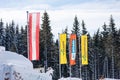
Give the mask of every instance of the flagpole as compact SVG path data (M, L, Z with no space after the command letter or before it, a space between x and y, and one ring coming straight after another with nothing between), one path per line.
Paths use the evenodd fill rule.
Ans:
M28 57L29 59L29 23L28 19L29 11L26 11L27 15L27 47Z
M71 55L70 51L71 53L70 48L70 36L69 39L69 61L70 63L70 53ZM69 63L70 68L70 80L71 80L71 65Z
M59 75L61 79L61 69L60 58L60 37L58 32L58 38L59 36L58 40L59 39L58 43L59 42L58 48L59 46Z
M71 65L69 63L70 67L70 80L71 80ZM70 61L70 58L69 59Z
M79 39L79 54L80 66L80 77L82 80L81 69L82 65L81 64L81 58L80 47L81 43L80 45L80 36L78 37Z

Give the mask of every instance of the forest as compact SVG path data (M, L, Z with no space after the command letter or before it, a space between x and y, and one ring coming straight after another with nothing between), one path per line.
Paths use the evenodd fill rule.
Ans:
M109 22L109 24L106 24L104 21L101 25L102 30L98 29L96 31L93 36L89 34L91 33L87 31L87 27L89 27L90 26L86 26L84 20L81 20L81 22L79 22L77 16L74 17L71 33L73 33L77 35L77 48L76 61L76 65L72 66L71 69L72 69L71 73L71 77L82 77L83 80L96 80L101 77L108 78L113 78L120 79L120 29L116 28L119 27L120 27L115 25L114 15L110 15ZM59 39L58 39L55 41L53 37L54 36L52 32L52 26L50 26L50 20L49 15L46 11L43 13L40 31L40 44L39 42L40 48L40 56L39 61L32 61L32 62L34 65L34 67L45 67L45 69L46 71L48 67L52 67L54 70L53 76L53 80L57 80L60 77L59 72ZM24 56L27 58L28 58L27 49L27 25L22 25L24 26L18 25L16 24L14 20L9 23L7 23L5 24L3 19L1 19L0 22L0 46L4 46L6 50L6 51L10 51L15 52ZM81 65L80 60L81 57L80 56L81 52L79 48L80 42L79 44L80 36L83 35L87 35L88 37L88 57L89 61L88 65ZM70 76L69 63L69 38L68 27L67 27L62 31L58 33L66 33L67 35L67 59L68 63L63 65L61 65L61 71L62 77L68 77Z

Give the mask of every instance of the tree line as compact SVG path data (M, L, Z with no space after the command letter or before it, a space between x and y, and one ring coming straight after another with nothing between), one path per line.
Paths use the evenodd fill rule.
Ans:
M71 33L73 33L77 35L77 48L76 61L76 65L75 65L71 67L72 71L71 76L74 77L82 77L83 80L96 80L102 77L107 78L118 78L120 79L120 37L120 29L117 29L116 25L115 27L115 22L112 15L111 15L109 20L109 24L106 24L105 22L99 27L102 27L102 30L98 29L94 34L95 35L90 35L86 28L90 26L86 26L84 20L81 21L81 24L79 21L76 15L73 21L73 27L71 31ZM32 61L34 65L34 67L45 67L45 69L46 71L48 67L52 67L54 69L53 80L57 80L60 76L59 75L59 40L58 38L55 42L53 38L53 34L51 31L50 20L48 13L45 11L43 14L42 18L42 22L40 30L40 60L38 61ZM28 57L27 50L27 25L19 27L19 25L16 25L14 21L11 21L11 23L6 23L5 25L2 19L0 21L0 46L5 46L5 49L8 51L16 52L26 57ZM81 35L85 35L84 34L88 36L88 52L89 64L86 66L81 65L80 59L82 58L80 56L81 52L79 48L80 42L79 44L80 37ZM59 33L66 33L67 35L67 57L68 63L65 65L61 65L61 69L62 77L68 77L70 76L69 63L69 38L68 27L67 27L62 31Z

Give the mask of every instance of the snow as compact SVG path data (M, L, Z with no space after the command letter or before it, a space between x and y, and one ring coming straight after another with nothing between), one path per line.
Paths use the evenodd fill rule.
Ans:
M0 80L52 80L53 69L51 68L50 67L46 73L40 73L34 70L33 68L33 64L28 59L23 56L13 52L7 51L3 51L5 50L4 47L0 47ZM81 80L83 79L75 78L71 77L71 78L70 77L66 78L62 78L58 80ZM106 78L103 80L120 80L118 79L114 79Z
M83 79L76 78L70 77L72 78L68 77L69 78L62 78L58 80L81 80Z
M0 47L0 51L5 51L5 47L1 46Z
M13 52L7 51L0 51L0 80L52 80L52 75L53 71L52 68L48 69L50 70L45 73L39 73L33 69L33 64L28 59L23 56Z
M116 79L106 78L103 80L120 80L120 79Z
M68 77L69 78L62 78L58 80L81 80L83 79L76 78L70 77L72 78ZM116 79L107 78L103 79L99 79L102 80L120 80L120 79Z
M33 69L33 65L28 59L21 55L19 55L13 52L7 51L0 51L0 64L4 64L16 66L19 67L17 66L22 67L29 69L27 68Z

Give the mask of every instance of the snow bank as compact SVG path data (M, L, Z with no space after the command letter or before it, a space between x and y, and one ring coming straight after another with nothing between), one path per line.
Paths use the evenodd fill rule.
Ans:
M116 79L106 78L103 80L120 80L120 79Z
M33 64L28 59L21 55L19 55L13 52L5 51L0 51L0 80L52 80L52 76L53 70L51 69L46 73L40 73L36 72L33 68Z
M83 79L76 78L72 78L68 77L70 78L62 78L58 80L81 80ZM116 79L107 78L103 79L101 80L120 80L120 79Z
M33 69L33 65L28 59L21 55L19 55L13 52L7 51L0 51L0 64L15 65L13 66L19 67L17 66L22 67L29 69Z
M1 46L0 47L0 51L5 51L5 47Z
M78 78L73 78L67 77L69 78L62 78L58 80L83 80Z

